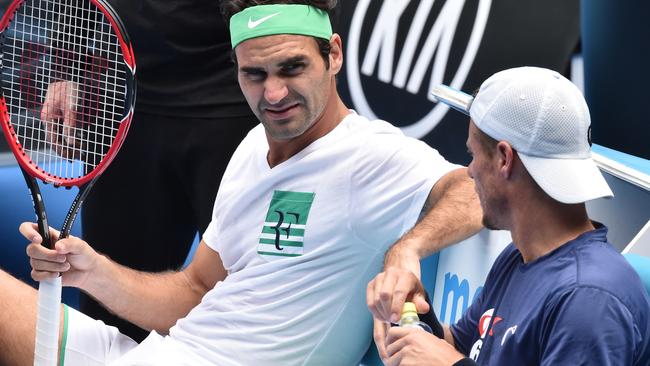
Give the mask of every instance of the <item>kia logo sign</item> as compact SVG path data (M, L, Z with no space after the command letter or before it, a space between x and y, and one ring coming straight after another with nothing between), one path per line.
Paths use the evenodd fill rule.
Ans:
M433 86L442 83L448 84L455 88L462 88L472 66L482 39L490 10L492 0L479 0L471 32L466 42L460 63L454 73L447 73L448 62L458 23L465 6L465 0L446 1L442 6L432 26L426 27L434 5L434 0L420 0L413 18L403 16L411 0L374 1L375 7L380 6L376 19L368 26L371 20L366 17L371 6L372 0L359 0L354 12L349 31L346 58L347 80L351 98L357 110L360 114L372 119L381 118L367 99L361 76L375 78L380 82L413 95L426 95L429 101L435 101L429 92ZM448 107L442 104L437 104L417 121L401 127L406 134L418 138L422 138L432 131L446 114ZM368 28L371 32L365 52L361 54L360 40L368 36L362 37L362 32ZM398 31L408 29L405 41L398 44ZM452 80L444 79L444 75L453 75ZM396 102L395 107L401 107Z

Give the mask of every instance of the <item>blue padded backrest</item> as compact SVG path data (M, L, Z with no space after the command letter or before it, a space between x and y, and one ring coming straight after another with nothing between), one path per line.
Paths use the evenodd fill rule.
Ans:
M647 257L636 254L628 253L623 255L626 259L639 275L643 283L648 294L650 295L650 257Z

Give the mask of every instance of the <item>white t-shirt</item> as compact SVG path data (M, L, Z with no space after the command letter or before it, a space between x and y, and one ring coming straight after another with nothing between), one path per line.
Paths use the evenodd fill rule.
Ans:
M187 364L240 365L332 365L341 366L357 364L370 343L372 325L371 316L365 305L365 287L380 270L386 249L414 224L432 187L441 176L458 167L446 161L433 149L424 143L404 136L399 129L383 121L370 121L352 112L330 133L314 142L288 160L270 169L267 161L268 145L263 127L259 125L251 131L235 152L224 175L215 203L212 221L202 239L220 255L229 275L204 296L200 304L170 330L170 335L163 340L167 361L182 354Z

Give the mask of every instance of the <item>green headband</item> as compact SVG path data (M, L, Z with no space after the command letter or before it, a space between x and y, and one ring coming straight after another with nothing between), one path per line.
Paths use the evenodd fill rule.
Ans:
M253 38L281 34L294 34L312 36L330 41L332 30L328 14L322 10L308 5L290 4L275 4L273 5L260 5L247 8L233 15L230 20L231 45L233 49L241 42Z

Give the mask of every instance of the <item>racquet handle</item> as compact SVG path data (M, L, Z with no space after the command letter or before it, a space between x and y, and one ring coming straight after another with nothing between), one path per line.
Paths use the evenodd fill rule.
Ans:
M62 288L61 276L51 279L44 280L39 283L39 287L37 311L38 311L36 328L35 349L34 366L57 366L60 315L61 292Z

